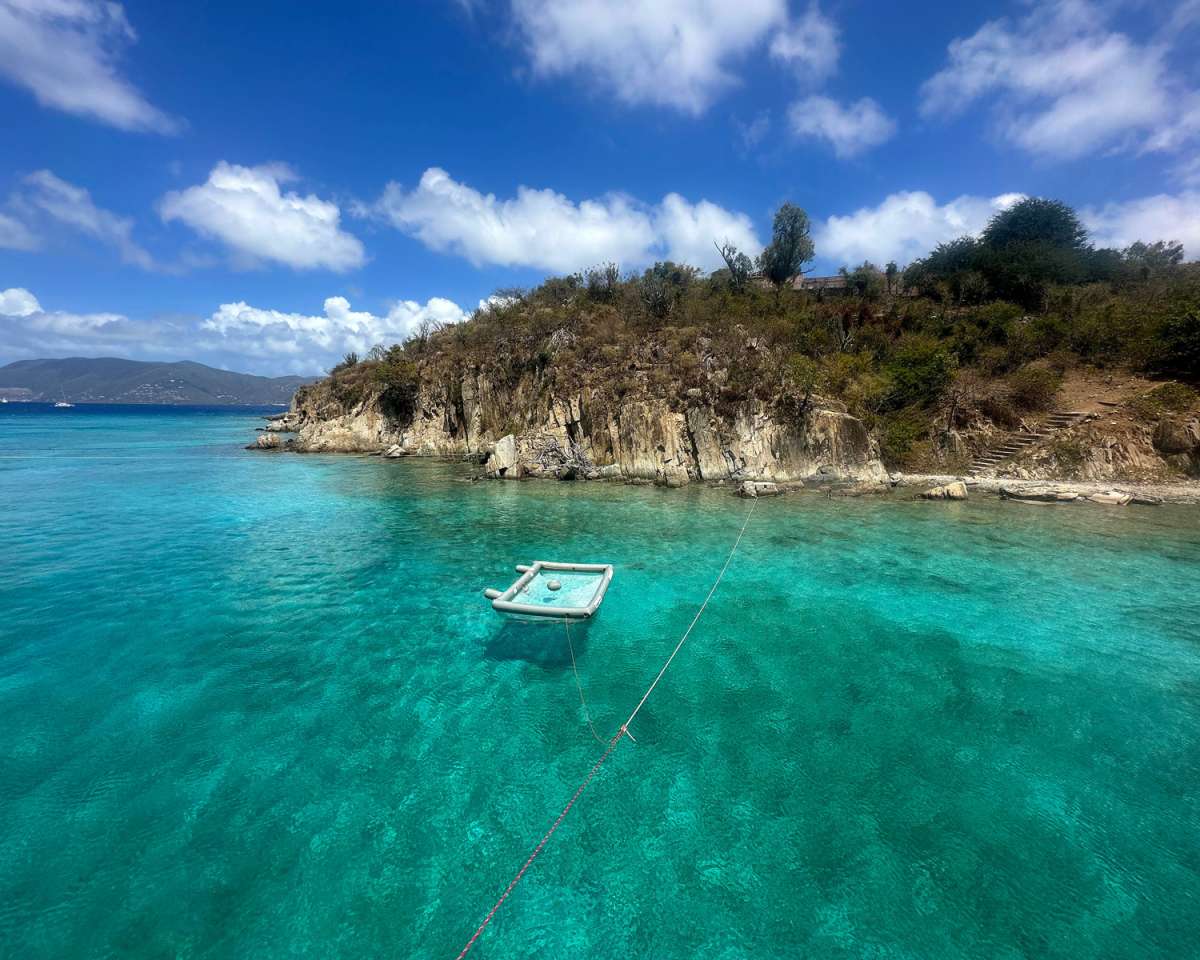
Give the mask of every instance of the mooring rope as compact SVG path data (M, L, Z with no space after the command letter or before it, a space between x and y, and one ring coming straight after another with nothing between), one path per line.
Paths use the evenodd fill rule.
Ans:
M564 617L563 621L570 653L574 677L587 724L593 737L602 747L606 745L606 741L601 738L597 732L593 723L578 670L570 630L570 620Z
M740 531L706 597L681 638L629 717L607 744L606 748L519 870L454 960L463 960L560 825L583 792L623 737L630 736L628 728L662 678L693 630L721 582L742 539L757 504L757 497L751 503ZM574 654L572 646L572 662L574 667ZM579 692L583 699L582 685ZM570 638L568 627L568 643Z

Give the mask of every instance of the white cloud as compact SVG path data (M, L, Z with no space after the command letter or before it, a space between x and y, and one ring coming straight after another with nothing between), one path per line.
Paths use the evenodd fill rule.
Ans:
M160 335L148 326L135 324L123 315L108 313L79 314L65 311L46 311L30 290L18 287L0 291L0 329L3 333L4 360L34 358L49 355L70 355L86 352L93 346L98 347L95 353L120 354L134 356L144 353Z
M121 4L99 0L0 0L0 72L13 82L30 90L41 105L101 121L124 130L169 133L178 129L179 123L149 103L117 70L120 50L137 39Z
M926 254L939 243L967 235L978 235L993 215L1022 199L1022 194L1010 193L988 198L965 195L939 206L931 195L923 191L905 191L889 195L877 207L865 207L845 216L831 216L815 229L816 252L821 258L848 265L868 260L881 265L892 259L903 265Z
M1123 248L1139 240L1149 242L1162 240L1183 242L1188 259L1200 259L1200 191L1185 191L1176 195L1160 194L1118 203L1110 203L1098 208L1085 208L1080 211L1080 217L1089 230L1093 242L1096 246Z
M1184 98L1173 88L1166 62L1167 46L1161 43L1139 44L1126 35L1109 29L1107 8L1082 0L1062 0L1038 7L1015 24L1004 18L987 22L973 35L950 42L948 65L923 85L921 110L928 117L958 114L981 97L994 96L999 130L1004 137L1031 153L1059 158L1074 158L1104 147L1127 147L1137 143L1149 144L1178 122L1178 105Z
M678 194L672 193L665 196L654 216L654 227L666 259L703 268L715 269L722 264L714 243L729 242L753 257L761 247L749 217L745 214L731 212L706 200L692 204Z
M328 368L348 352L366 353L376 344L402 342L422 321L429 320L444 324L457 323L467 316L453 301L435 297L423 305L415 301L397 301L384 316L353 310L348 300L336 295L326 299L321 315L307 315L254 307L242 302L223 304L200 325L202 334L217 334L225 344L236 343L242 351L256 356L291 355L305 357L308 362L319 361Z
M41 312L41 307L35 296L25 288L10 288L0 292L0 316L15 317L26 317L32 314Z
M894 136L896 125L871 98L863 98L845 107L828 97L813 95L793 104L789 109L789 119L792 131L798 136L821 139L830 144L836 155L843 158L855 156L884 142Z
M13 288L0 292L0 340L5 360L54 356L121 356L136 359L190 359L228 369L272 375L316 373L337 363L349 351L364 353L377 343L400 342L426 319L445 324L463 320L467 314L451 300L435 297L422 304L415 301L397 301L382 315L353 310L346 299L336 295L325 300L322 314L309 315L256 307L240 302L222 304L207 318L167 315L139 321L119 313L46 311L28 289Z
M22 206L35 208L52 219L113 246L118 252L123 262L147 269L155 269L154 258L132 239L133 221L96 206L87 190L64 181L48 170L40 170L26 177L23 181L26 189L16 200Z
M340 228L340 208L333 202L291 191L284 193L279 185L298 179L290 169L281 165L246 167L220 162L214 167L205 183L165 195L159 207L164 221L180 220L201 234L221 241L233 252L239 265L252 266L265 260L281 263L296 269L326 268L341 272L361 266L366 259L362 242Z
M535 73L545 77L581 73L625 103L667 106L692 114L702 113L717 95L737 82L731 66L763 42L772 30L782 29L787 21L787 0L742 0L736 4L723 0L512 0L513 15Z
M22 222L10 216L0 213L0 248L28 251L38 249L40 245L40 239Z
M443 169L429 168L415 189L407 192L399 184L391 183L371 211L436 251L458 254L478 266L485 264L527 267L563 273L610 261L631 267L664 258L682 259L698 267L716 267L718 259L711 242L728 238L753 253L760 247L748 217L703 200L694 205L676 194L668 194L658 206L649 207L620 194L575 202L552 190L518 187L515 198L499 199L454 180Z
M833 21L821 13L818 4L812 3L801 17L789 24L774 35L769 48L772 57L793 66L802 78L813 83L820 83L829 78L836 69L840 51L838 30Z

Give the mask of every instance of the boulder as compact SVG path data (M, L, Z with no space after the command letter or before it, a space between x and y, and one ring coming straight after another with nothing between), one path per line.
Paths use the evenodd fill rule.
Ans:
M1014 488L1001 486L999 493L1002 498L1026 502L1054 503L1059 502L1073 502L1079 499L1079 494L1075 492L1061 489L1051 486L1038 486L1026 488Z
M1086 498L1091 502L1112 505L1128 505L1133 499L1132 495L1113 490L1103 493L1092 494Z
M281 448L281 442L277 433L263 433L258 436L253 443L247 446L246 449L251 450L276 450Z
M736 495L747 498L755 498L780 495L784 492L775 482L753 481L746 480L740 483L736 491Z
M1164 454L1185 454L1200 449L1200 421L1194 420L1188 421L1165 419L1159 422L1154 432L1152 441L1155 449Z
M399 444L393 444L381 454L386 458L393 459L403 457L405 454Z
M516 439L513 434L509 434L497 441L485 464L485 468L489 476L496 478L512 477L517 474L518 455Z
M961 481L955 481L950 483L934 487L919 495L922 499L931 500L968 500L968 493L966 485Z

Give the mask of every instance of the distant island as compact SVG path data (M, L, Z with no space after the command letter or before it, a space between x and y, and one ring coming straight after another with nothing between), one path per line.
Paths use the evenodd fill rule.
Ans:
M287 404L299 387L313 382L318 378L297 376L269 377L226 371L195 362L150 362L116 358L76 358L22 360L0 367L0 397L10 401L52 401L197 405L252 405Z

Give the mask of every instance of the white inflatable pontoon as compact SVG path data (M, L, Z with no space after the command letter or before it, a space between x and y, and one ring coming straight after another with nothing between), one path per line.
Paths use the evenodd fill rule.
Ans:
M511 586L502 592L491 588L484 590L484 596L491 600L493 608L500 613L521 617L563 619L585 619L591 617L600 606L613 575L613 566L606 564L583 564L536 561L532 566L517 565L516 569L521 575Z

